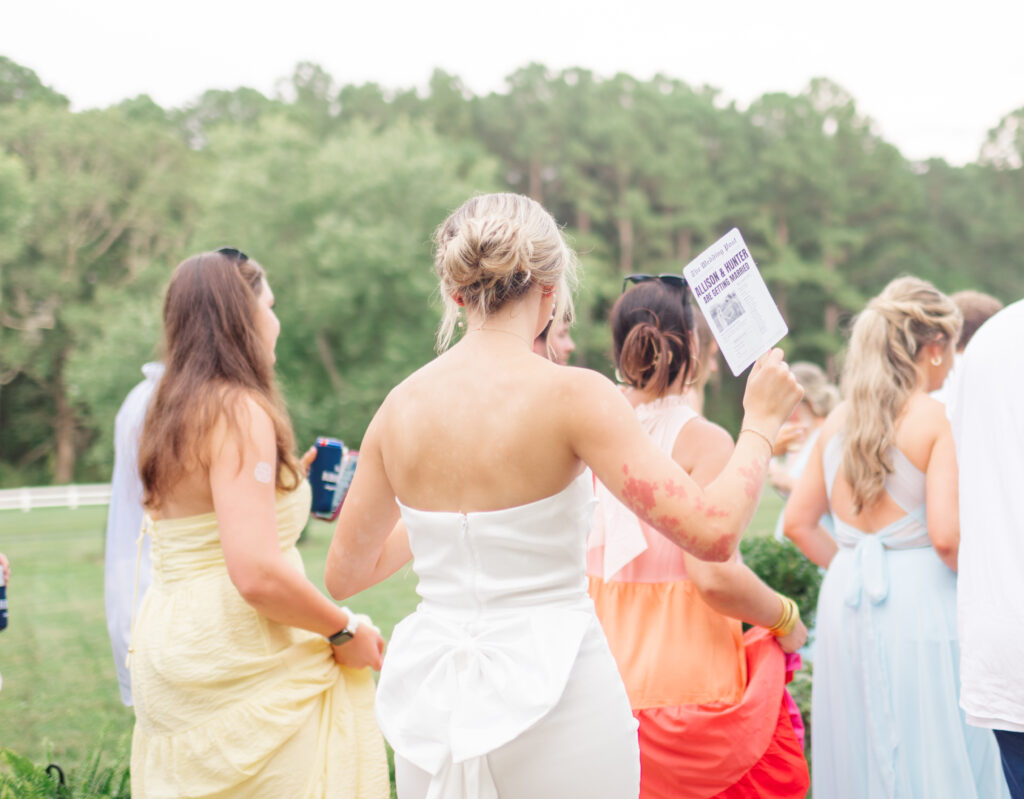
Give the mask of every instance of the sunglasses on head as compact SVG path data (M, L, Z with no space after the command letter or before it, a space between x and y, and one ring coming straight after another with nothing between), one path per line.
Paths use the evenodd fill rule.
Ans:
M238 263L242 263L248 260L250 258L245 253L235 248L225 247L216 250L217 253L235 259Z
M674 287L682 289L683 293L683 302L684 306L688 304L688 293L686 290L687 283L684 277L678 274L668 273L657 274L637 273L624 276L622 287L622 292L625 292L628 286L650 281L657 280Z

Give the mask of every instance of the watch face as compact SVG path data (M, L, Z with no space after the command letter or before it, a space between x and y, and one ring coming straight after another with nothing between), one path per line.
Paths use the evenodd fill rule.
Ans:
M329 642L334 646L339 646L349 641L354 637L354 633L351 632L346 628L329 637Z

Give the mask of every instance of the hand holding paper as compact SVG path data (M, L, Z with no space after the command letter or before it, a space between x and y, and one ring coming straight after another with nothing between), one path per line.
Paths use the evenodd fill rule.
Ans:
M757 360L748 378L743 400L744 416L742 427L751 429L767 438L770 444L774 442L780 428L803 396L803 389L796 380L783 358L783 350L775 348Z
M738 229L733 228L689 263L683 271L700 309L707 319L720 349L734 376L738 375L787 334L788 329Z

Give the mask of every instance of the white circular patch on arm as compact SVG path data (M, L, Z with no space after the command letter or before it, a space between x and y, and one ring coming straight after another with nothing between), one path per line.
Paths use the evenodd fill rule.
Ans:
M255 467L253 475L256 480L261 483L268 484L272 481L273 475L272 467L269 463L260 461Z

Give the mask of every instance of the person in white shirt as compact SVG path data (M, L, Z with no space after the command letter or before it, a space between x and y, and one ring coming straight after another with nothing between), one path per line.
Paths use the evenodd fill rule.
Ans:
M969 724L994 730L1001 750L1004 769L1013 799L1024 798L1024 684L1021 665L1024 661L1024 497L1024 384L1024 299L1002 310L982 326L965 351L950 408L959 466L960 547L959 552L958 619L961 648L961 704Z
M142 485L137 462L139 438L150 399L164 372L163 363L151 362L141 367L145 378L131 390L118 411L115 422L115 455L106 533L105 576L105 602L108 631L111 641L122 702L128 706L132 705L130 677L126 664L135 589L136 565L138 561L138 586L137 601L140 605L150 581L149 538L144 539L140 555L138 542L143 519Z

